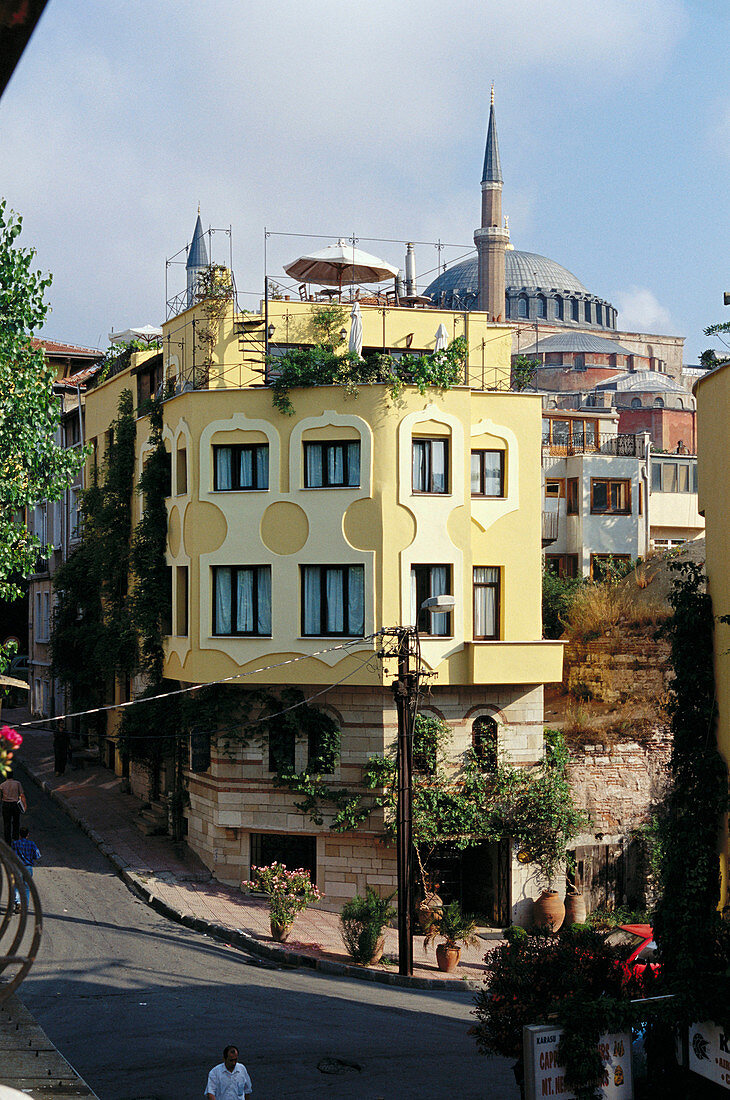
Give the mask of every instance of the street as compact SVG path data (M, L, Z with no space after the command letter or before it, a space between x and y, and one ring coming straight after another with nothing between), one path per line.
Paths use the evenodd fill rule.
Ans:
M40 955L20 991L22 999L57 1046L103 1100L183 1100L202 1097L208 1068L221 1060L223 1045L235 1042L252 1078L256 1100L321 1097L395 1100L452 1095L483 1100L512 1100L518 1096L509 1062L482 1058L468 1032L473 995L396 990L377 984L323 976L306 971L283 971L164 919L134 897L91 842L38 788L28 783L29 811L26 822L43 855L35 879L44 907L44 932Z

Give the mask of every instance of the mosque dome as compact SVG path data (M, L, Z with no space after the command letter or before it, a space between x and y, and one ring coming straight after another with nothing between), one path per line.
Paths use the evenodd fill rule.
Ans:
M506 320L537 321L602 329L615 329L617 312L610 303L592 294L573 274L560 264L542 255L509 249L505 253L506 275ZM436 278L423 293L437 305L452 309L478 309L478 258L474 256L450 267Z

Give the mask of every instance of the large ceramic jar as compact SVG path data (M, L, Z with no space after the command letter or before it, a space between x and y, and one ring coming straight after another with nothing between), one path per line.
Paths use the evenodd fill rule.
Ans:
M565 905L557 892L545 890L533 904L533 922L535 926L545 928L552 932L557 932L562 925L565 917Z
M570 925L576 923L584 923L587 916L587 912L586 899L582 893L568 893L565 898L565 924Z
M446 973L451 973L456 969L460 961L461 949L457 946L448 945L447 943L441 943L436 946L436 957L439 970Z

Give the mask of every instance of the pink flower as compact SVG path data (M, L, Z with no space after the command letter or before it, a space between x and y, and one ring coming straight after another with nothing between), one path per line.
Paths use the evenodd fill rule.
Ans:
M0 729L0 740L4 739L6 741L16 749L22 744L23 738L17 731L6 725Z

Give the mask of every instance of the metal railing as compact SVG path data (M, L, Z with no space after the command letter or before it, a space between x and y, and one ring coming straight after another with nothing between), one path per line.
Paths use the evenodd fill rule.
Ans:
M37 956L42 932L42 912L39 897L32 877L23 863L4 842L0 840L0 1004L16 991L26 976Z
M578 433L563 441L543 441L542 448L543 458L552 457L567 457L586 454L597 454L641 458L645 458L645 447L644 436L623 434L594 437L586 433Z

